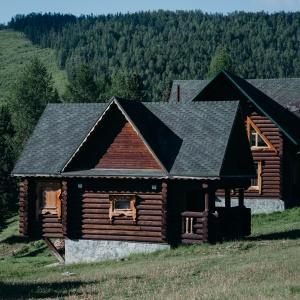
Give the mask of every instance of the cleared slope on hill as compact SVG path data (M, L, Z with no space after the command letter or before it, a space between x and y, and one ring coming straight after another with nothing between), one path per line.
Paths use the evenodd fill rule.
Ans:
M264 216L253 216L253 235L244 241L228 242L215 245L202 245L182 247L169 251L164 251L148 255L137 255L118 261L68 266L45 267L55 261L47 252L41 242L33 242L25 244L17 236L17 217L7 220L6 228L0 232L0 298L13 299L22 297L33 299L39 298L96 299L209 299L300 299L300 208Z
M27 63L34 57L38 57L47 67L48 71L52 74L56 87L61 95L62 94L67 82L67 76L65 71L59 69L57 65L54 50L50 49L41 48L33 45L29 40L25 38L23 34L12 30L0 30L0 103L6 102L8 98L10 91L13 87L18 75L26 63Z

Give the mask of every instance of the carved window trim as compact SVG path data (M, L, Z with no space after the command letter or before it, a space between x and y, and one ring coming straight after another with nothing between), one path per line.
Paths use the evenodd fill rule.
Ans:
M36 219L39 220L40 216L49 214L57 216L58 219L61 219L62 202L61 199L62 194L61 183L59 182L51 182L41 181L43 182L38 182L36 185L36 193L37 197L36 206ZM47 192L51 192L55 194L56 200L55 199L55 204L49 205L49 203L47 203L47 199L45 199Z
M248 190L251 191L257 191L260 195L262 192L262 161L256 161L258 162L254 162L257 166L257 173L256 184L251 185Z
M136 221L136 195L132 194L110 194L109 197L110 206L109 207L109 219L112 221L114 217L118 217L122 216L127 217L131 217L134 222ZM118 201L128 201L129 203L129 208L127 209L122 209L116 208L116 202Z
M261 131L251 119L250 117L247 117L247 132L249 143L250 141L251 150L263 150L275 151L277 154L277 150L274 147ZM251 145L251 129L252 127L257 135L256 138L257 141L258 137L259 137L263 140L266 145L266 146L258 146L256 141L256 145Z

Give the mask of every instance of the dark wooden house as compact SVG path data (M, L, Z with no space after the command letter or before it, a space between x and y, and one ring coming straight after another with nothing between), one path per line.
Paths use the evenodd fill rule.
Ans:
M184 243L192 244L232 237L244 236L250 233L250 210L243 206L244 189L248 189L255 174L252 157L240 107L239 101L200 101L185 103L143 103L113 98L109 103L89 104L48 104L13 171L13 175L20 178L19 192L20 204L20 234L34 238L65 238L66 262L89 261L123 256L133 252L151 251ZM226 190L226 208L215 208L216 190ZM232 189L240 196L237 207L229 207Z
M251 181L251 185L245 192L245 204L252 209L252 212L269 212L300 204L300 117L300 78L272 79L257 79L245 80L231 73L223 71L211 80L182 80L174 81L171 92L169 102L174 103L208 101L212 99L216 101L240 100L244 121L254 160L257 177ZM217 193L222 196L222 192Z

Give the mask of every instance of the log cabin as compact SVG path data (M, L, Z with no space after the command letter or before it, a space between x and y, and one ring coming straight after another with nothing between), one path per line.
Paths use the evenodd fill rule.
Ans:
M270 79L253 79L245 80L230 72L222 71L210 80L174 80L168 102L174 103L208 101L212 99L216 101L240 100L245 125L256 169L256 178L252 180L251 185L245 192L245 206L251 208L252 213L266 213L279 210L300 204L300 120L300 78ZM220 197L220 205L224 205L224 191L216 192ZM231 201L237 202L234 196Z
M239 101L199 101L184 103L155 102L145 103L114 98L108 103L48 104L13 170L12 174L20 179L19 190L19 201L20 235L44 240L51 245L51 238L65 239L65 263L84 262L122 257L132 253L153 251L183 244L192 244L246 236L250 233L251 212L244 205L244 190L249 188L255 176L255 170ZM216 190L226 190L226 207L216 207ZM239 195L238 204L233 207L229 205L232 191Z

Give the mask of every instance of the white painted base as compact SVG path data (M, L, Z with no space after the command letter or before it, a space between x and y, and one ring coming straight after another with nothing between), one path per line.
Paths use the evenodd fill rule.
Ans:
M135 253L147 253L154 252L160 250L170 249L170 245L166 244L152 243L143 243L133 242L119 241L97 240L73 240L65 239L65 263L67 264L87 262L94 262L108 260L117 259L128 256Z
M274 212L279 211L283 211L285 208L284 202L280 199L261 199L249 198L245 198L244 203L247 208L251 208L251 214L271 213ZM216 207L224 207L225 203L224 198L220 197L219 198L217 198L221 201L219 202L216 201ZM236 198L232 198L231 201L231 207L238 206L238 199Z

